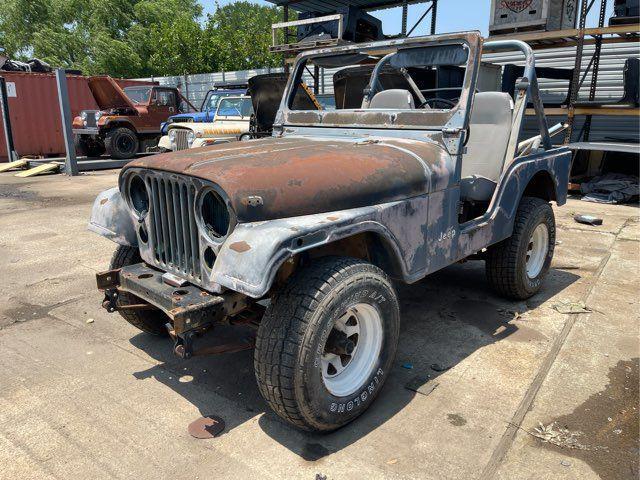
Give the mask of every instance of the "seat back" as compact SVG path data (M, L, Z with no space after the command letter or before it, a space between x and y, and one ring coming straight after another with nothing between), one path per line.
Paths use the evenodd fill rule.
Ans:
M508 93L498 92L480 92L475 95L469 126L469 138L466 151L462 159L462 178L476 174L497 182L499 178L504 164L506 152L511 132L513 112L513 101Z
M409 91L404 89L387 89L379 92L375 94L370 103L369 108L376 109L411 109L415 108L413 97Z

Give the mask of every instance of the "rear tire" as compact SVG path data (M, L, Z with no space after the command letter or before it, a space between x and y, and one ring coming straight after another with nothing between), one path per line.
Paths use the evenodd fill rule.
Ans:
M120 127L110 131L106 134L105 141L106 152L113 158L118 159L128 159L134 157L138 151L139 143L136 133L130 129L125 127Z
M166 336L168 333L165 326L170 320L162 311L155 309L151 310L118 310L118 312L125 320L138 329L150 334L161 336ZM120 245L113 254L110 265L110 270L118 269L130 265L143 262L136 247L122 246ZM120 292L117 302L117 306L124 306L145 303L142 299L126 292Z
M285 287L273 297L258 330L254 362L257 382L262 395L274 411L286 421L299 428L310 431L332 431L348 423L365 411L377 396L390 372L397 346L399 333L399 307L396 294L388 277L378 268L362 260L343 257L326 257L295 273Z
M486 272L489 283L498 293L509 298L520 300L528 299L539 290L551 264L554 252L556 231L554 214L550 204L542 199L533 197L523 197L517 211L512 236L488 249L486 263Z

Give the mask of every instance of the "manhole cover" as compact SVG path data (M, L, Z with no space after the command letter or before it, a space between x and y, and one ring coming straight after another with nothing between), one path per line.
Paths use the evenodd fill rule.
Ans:
M188 429L189 434L195 438L202 439L208 439L213 438L220 434L225 429L225 422L219 417L211 415L202 417L189 424Z

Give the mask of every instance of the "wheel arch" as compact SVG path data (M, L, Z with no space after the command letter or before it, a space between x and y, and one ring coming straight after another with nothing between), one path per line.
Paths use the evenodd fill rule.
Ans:
M405 260L410 254L406 251L409 246L398 240L388 228L371 217L376 214L377 208L363 207L347 214L343 211L336 214L336 219L329 223L325 214L238 225L219 250L209 278L211 284L229 288L257 299L268 294L274 285L285 280L301 265L305 265L315 258L335 255L364 259L379 267L392 277L406 279L410 278L408 265Z
M540 198L549 202L552 201L557 201L557 195L556 186L549 171L545 170L542 170L533 175L524 189L521 197L533 197Z
M115 120L109 120L104 124L103 129L103 133L105 134L118 128L127 128L133 132L137 136L139 132L137 130L134 124L128 120L120 119Z
M523 198L528 196L540 198L546 201L554 200L559 207L566 203L572 154L568 148L562 147L553 150L520 158L512 163L503 174L497 190L488 211L481 217L471 222L462 229L458 239L459 248L458 255L460 259L465 258L489 246L504 240L512 235L515 218L518 207Z
M390 238L375 230L365 230L349 236L339 238L321 245L316 245L297 254L293 263L284 261L280 265L276 270L274 283L279 284L285 281L303 264L319 258L332 256L349 257L367 261L376 266L389 275L393 279L403 279L403 272L401 254Z

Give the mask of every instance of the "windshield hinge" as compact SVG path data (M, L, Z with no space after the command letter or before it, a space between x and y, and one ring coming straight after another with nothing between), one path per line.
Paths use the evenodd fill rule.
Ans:
M443 127L442 129L442 133L446 135L456 135L460 133L463 129L459 127Z

